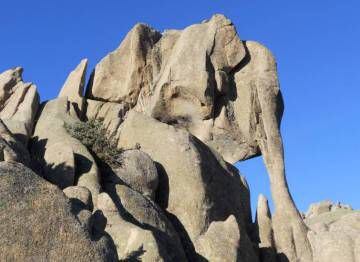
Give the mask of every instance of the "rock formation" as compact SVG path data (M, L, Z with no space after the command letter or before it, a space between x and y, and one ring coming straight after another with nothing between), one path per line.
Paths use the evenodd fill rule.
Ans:
M221 15L215 15L210 19L181 30L171 30L160 33L146 24L138 24L129 32L120 46L97 64L88 83L85 82L87 63L86 58L69 74L57 98L39 104L39 97L34 84L22 82L22 68L14 68L0 74L0 260L31 261L227 261L264 262L287 261L315 262L336 261L354 262L360 259L359 213L346 206L325 202L311 206L304 219L298 211L292 198L286 181L282 140L279 128L283 110L283 103L278 81L275 60L270 51L259 43L241 40L232 22ZM275 211L271 214L266 197L259 196L255 222L252 221L249 187L246 180L232 164L263 155L269 176Z
M325 261L332 262L338 261L347 262L360 261L360 211L354 211L349 205L334 204L329 201L325 201L311 205L305 217L305 222L311 230L308 235L314 253L313 262L320 262Z
M71 113L75 112L73 104L69 102L67 97L60 97L53 100L46 102L42 105L41 113L37 121L33 136L31 150L34 156L39 160L43 175L47 179L51 182L57 185L62 189L72 185L84 186L90 190L94 199L94 203L96 203L96 197L100 192L100 174L95 160L93 156L83 144L69 134L65 126L80 120Z
M71 111L73 109L72 114L81 118L84 111L84 104L85 100L83 97L85 82L86 72L88 60L87 59L83 59L73 72L70 73L59 94L59 97L67 97L69 102L72 104Z
M3 72L0 76L0 118L5 122L7 127L19 140L26 144L29 138L32 134L35 116L39 106L39 97L37 91L36 86L31 83L23 83L22 76L23 69L19 67Z

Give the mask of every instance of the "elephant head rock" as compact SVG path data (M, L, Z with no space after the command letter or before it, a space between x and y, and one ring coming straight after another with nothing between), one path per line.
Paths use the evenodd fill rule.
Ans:
M283 110L283 103L279 86L275 59L267 48L256 42L240 40L235 28L231 21L221 15L215 15L209 20L188 27L183 30L171 30L161 33L143 24L138 24L131 30L118 48L100 61L93 72L87 91L88 105L93 100L121 104L126 108L143 113L162 122L185 129L216 151L228 162L233 163L262 155L269 174L273 201L276 206L272 220L272 229L275 249L278 254L283 254L291 261L310 261L312 256L310 245L307 236L307 229L293 201L286 181L282 140L279 128ZM115 125L114 132L119 125Z

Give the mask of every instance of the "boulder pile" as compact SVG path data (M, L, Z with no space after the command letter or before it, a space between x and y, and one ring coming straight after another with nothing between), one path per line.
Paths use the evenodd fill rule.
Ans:
M257 42L241 40L232 22L222 15L215 15L210 19L181 30L170 30L160 33L146 24L137 24L127 35L118 48L103 58L96 66L86 84L87 59L85 59L70 73L57 98L40 103L35 84L23 82L21 67L0 73L0 261L174 261L311 262L360 262L360 213L344 205L327 202L312 205L306 215L301 215L293 201L286 181L282 140L279 128L283 110L283 103L279 86L275 59L269 50ZM274 210L272 215L266 197L259 195L255 221L252 220L249 187L246 180L232 164L262 155L269 174Z

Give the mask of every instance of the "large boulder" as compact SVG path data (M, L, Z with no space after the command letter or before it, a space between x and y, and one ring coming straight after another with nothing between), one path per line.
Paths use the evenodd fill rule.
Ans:
M360 260L360 211L355 211L347 206L334 205L329 201L325 201L311 205L307 214L305 221L311 230L308 234L309 239L313 249L313 262L333 262L337 261L348 262L356 262Z
M105 238L101 238L96 242L91 240L89 233L81 225L72 213L69 201L61 191L55 186L46 181L21 164L17 163L12 163L0 162L0 235L0 261L118 261L115 253L110 242Z
M233 214L235 218L241 233L239 249L247 250L250 255L243 261L257 261L246 231L251 219L248 188L235 171L215 153L188 132L160 122L143 114L131 110L120 127L118 142L119 147L126 149L138 146L156 162L160 171L159 185L157 201L162 208L166 210L169 218L179 233L190 259L194 259L195 251L201 252L197 239L206 232L213 221L223 221ZM206 257L206 254L199 254Z

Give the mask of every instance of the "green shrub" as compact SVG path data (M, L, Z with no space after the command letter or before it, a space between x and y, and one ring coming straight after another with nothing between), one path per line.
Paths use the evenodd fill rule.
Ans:
M112 168L116 168L121 166L121 155L123 151L117 148L115 141L107 136L106 131L103 127L102 121L92 119L86 122L77 122L73 124L65 124L66 129L70 135L77 139L89 149L98 159Z

